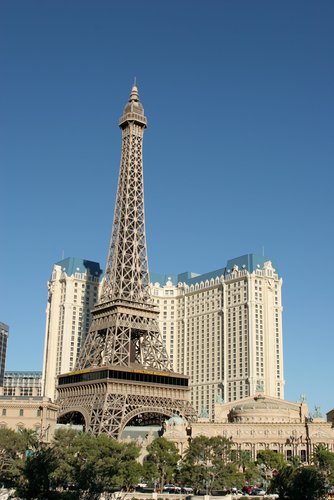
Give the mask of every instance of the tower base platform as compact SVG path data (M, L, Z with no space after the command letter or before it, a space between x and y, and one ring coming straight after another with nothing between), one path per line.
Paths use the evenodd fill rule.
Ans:
M58 404L60 405L58 421L62 423L75 422L75 416L81 415L81 419L86 431L95 435L105 433L115 438L119 438L125 426L131 422L131 425L154 425L161 424L165 419L177 414L184 418L190 423L195 419L195 413L189 402L190 390L188 386L188 377L177 373L147 369L140 367L103 366L63 374L58 377Z

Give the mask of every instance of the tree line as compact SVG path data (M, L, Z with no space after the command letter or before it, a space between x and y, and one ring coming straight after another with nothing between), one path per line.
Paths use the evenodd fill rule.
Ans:
M285 461L282 455L271 450L259 451L256 462L252 460L250 454L246 451L235 449L231 441L223 437L210 437L200 436L191 440L184 456L180 457L176 445L162 437L154 439L147 447L147 454L142 464L138 460L142 449L135 443L117 441L104 434L97 436L66 429L58 429L51 444L47 446L39 442L36 432L25 429L15 431L8 429L0 429L0 482L6 486L15 488L17 496L27 499L52 499L75 500L83 498L97 499L102 492L120 490L130 491L140 482L144 482L161 491L166 483L189 485L197 492L212 494L216 491L221 491L256 484L279 494L279 499L300 500L317 500L323 498L327 489L334 484L334 454L328 451L325 446L318 446L314 453L312 466L303 466L295 456L289 463Z

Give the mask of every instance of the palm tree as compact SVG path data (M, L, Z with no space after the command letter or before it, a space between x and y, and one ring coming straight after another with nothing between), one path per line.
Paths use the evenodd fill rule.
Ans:
M24 428L20 428L18 432L22 440L23 445L24 445L26 450L31 450L36 451L39 447L40 443L39 442L38 435L36 431L31 429Z

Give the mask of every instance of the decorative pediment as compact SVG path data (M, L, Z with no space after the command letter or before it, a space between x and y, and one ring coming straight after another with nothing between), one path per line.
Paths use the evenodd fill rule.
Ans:
M186 432L184 428L183 430L168 430L168 431L164 433L164 437L173 441L181 441L187 438Z
M322 439L320 438L333 439L334 437L334 431L332 434L329 430L329 432L322 429L319 429L314 431L313 432L311 428L309 431L309 435L311 439Z

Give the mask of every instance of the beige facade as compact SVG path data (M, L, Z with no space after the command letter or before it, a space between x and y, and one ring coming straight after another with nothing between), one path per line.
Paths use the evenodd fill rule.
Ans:
M330 451L334 452L334 429L329 422L325 422L322 418L316 418L310 419L306 402L293 403L276 398L268 397L259 394L258 396L245 398L241 400L223 404L216 404L215 413L216 417L214 423L210 423L208 419L201 419L197 422L192 424L191 428L177 417L166 422L164 437L176 443L180 452L184 453L188 445L188 440L203 435L208 437L223 436L230 440L234 449L248 451L254 460L260 450L269 449L283 454L286 459L297 456L305 463L310 463L314 448L320 443L326 445Z
M46 323L42 385L42 394L54 401L56 396L56 389L57 375L71 371L74 367L77 355L84 339L88 332L91 320L91 310L97 299L101 272L99 264L87 260L68 258L54 265L50 281L48 283L48 300L46 314Z
M4 396L0 394L0 428L9 428L14 430L25 429L30 429L36 431L39 437L40 441L48 443L52 438L56 427L58 406L51 402L48 398L19 396ZM0 393L3 392L3 388L0 388Z
M190 275L185 281L175 281L182 276L152 282L150 287L153 298L160 311L159 322L161 331L175 371L189 375L192 388L192 403L199 415L207 415L213 421L216 401L233 401L249 396L253 396L260 390L273 397L284 398L283 350L282 341L282 310L281 295L282 281L269 260L251 255L230 260L227 267L204 275Z

